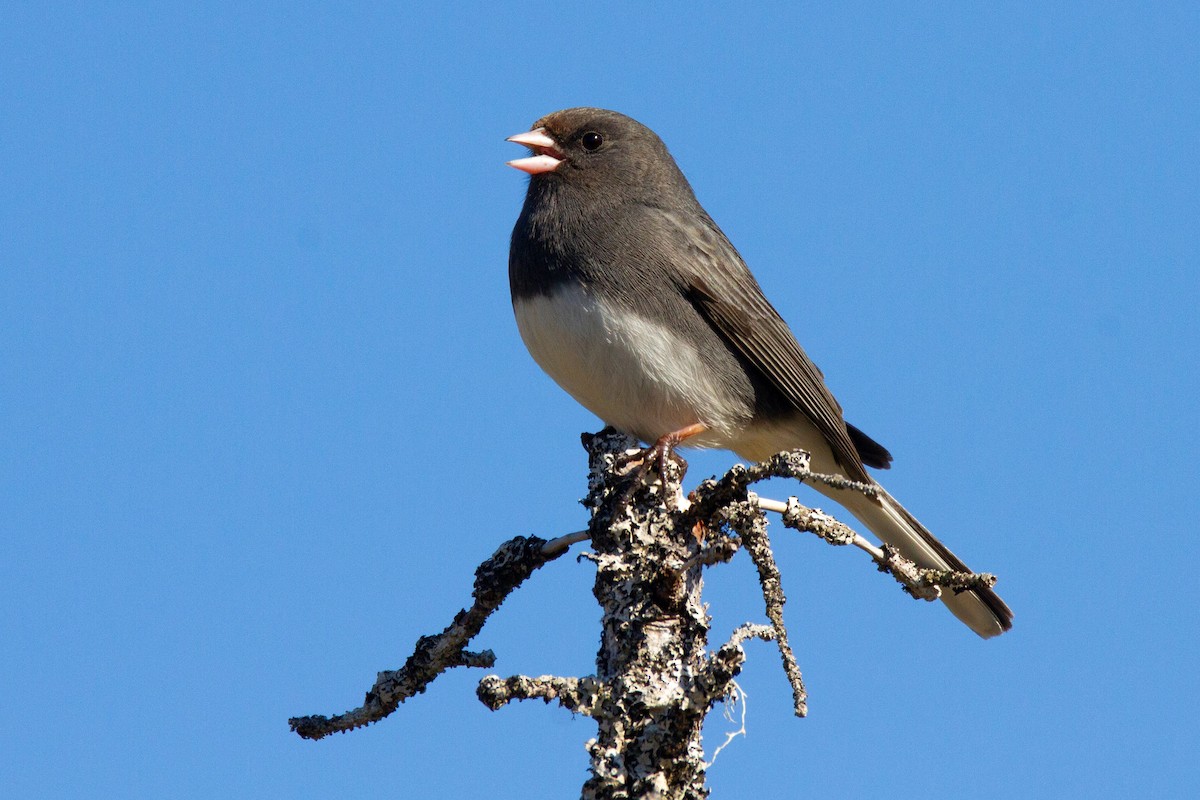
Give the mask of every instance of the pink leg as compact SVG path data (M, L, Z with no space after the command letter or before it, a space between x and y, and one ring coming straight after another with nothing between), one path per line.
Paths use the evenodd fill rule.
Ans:
M654 443L644 450L621 459L621 463L627 463L639 457L643 460L639 471L644 474L652 465L656 467L661 476L667 461L673 457L680 461L685 474L687 467L686 461L673 453L674 448L687 439L707 431L707 426L702 423L694 423L676 431L670 432L658 438Z

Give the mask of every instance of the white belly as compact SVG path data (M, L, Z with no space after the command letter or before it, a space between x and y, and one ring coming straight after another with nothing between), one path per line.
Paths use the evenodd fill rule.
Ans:
M617 314L614 308L576 286L566 285L551 295L516 299L514 308L519 331L534 360L568 393L605 422L648 441L698 422L706 425L714 432L687 442L693 446L721 444L746 423L749 409L720 387L695 348L666 328L626 311Z

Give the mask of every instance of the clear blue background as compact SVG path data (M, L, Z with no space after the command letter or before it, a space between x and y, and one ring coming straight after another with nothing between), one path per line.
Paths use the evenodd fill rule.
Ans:
M542 375L524 351L510 314L505 253L526 180L502 163L524 152L502 140L551 110L585 103L623 110L657 130L859 425L897 455L884 483L977 569L998 572L1017 627L999 640L979 641L939 607L909 601L859 554L777 531L794 645L811 691L811 717L794 720L776 652L761 643L750 647L748 735L724 751L709 775L715 798L967 793L974 797L1185 797L1197 783L1197 310L1200 299L1200 5L1178 4L805 4L702 11L693 4L484 4L194 4L7 4L0 14L0 764L0 793L10 797L571 797L585 779L591 722L535 703L489 712L473 697L480 671L454 670L378 726L313 744L288 733L287 717L356 707L378 670L399 666L419 635L440 630L467 600L473 568L510 535L556 535L583 527L584 461L577 434L599 425ZM587 674L598 638L590 565L565 558L540 571L491 621L475 645L497 650L499 673ZM752 570L743 556L708 579L715 640L762 611ZM691 481L726 468L728 453L693 453ZM710 752L731 726L715 713L706 732Z

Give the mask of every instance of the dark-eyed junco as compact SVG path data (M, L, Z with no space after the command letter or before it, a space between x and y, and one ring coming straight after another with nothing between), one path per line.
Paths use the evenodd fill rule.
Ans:
M864 467L887 468L892 460L887 450L847 422L822 376L764 294L737 251L702 207L661 139L647 127L619 113L593 108L575 108L552 113L509 140L528 147L535 155L508 163L531 175L525 202L512 234L509 268L514 311L522 338L537 363L567 392L606 423L665 449L677 444L728 449L749 460L762 460L782 450L801 448L811 453L813 470L874 483ZM813 487L842 504L875 534L923 567L968 571L967 567L883 489L874 497L817 483ZM980 636L993 637L1011 628L1012 612L992 590L982 590L942 596L950 610Z

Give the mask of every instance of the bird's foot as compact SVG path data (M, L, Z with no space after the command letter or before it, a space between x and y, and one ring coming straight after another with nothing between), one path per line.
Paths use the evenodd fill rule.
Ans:
M669 483L679 484L686 473L689 464L673 449L683 440L706 430L705 426L698 423L662 436L651 445L643 449L628 452L614 461L614 468L623 469L637 462L635 467L627 473L629 482L621 497L621 503L627 503L636 489L643 484L652 470L656 472L664 486Z
M680 480L686 472L688 465L685 459L674 451L675 443L663 436L653 444L645 448L630 451L614 459L614 468L623 469L635 464L629 475L635 475L639 481L644 479L651 470L656 471L660 477L668 476L677 469Z
M673 445L659 441L649 447L629 452L614 461L614 467L623 470L633 465L625 474L626 484L618 499L618 505L628 505L636 491L650 480L651 473L656 472L663 487L671 483L679 484L687 470L687 462L673 451Z

